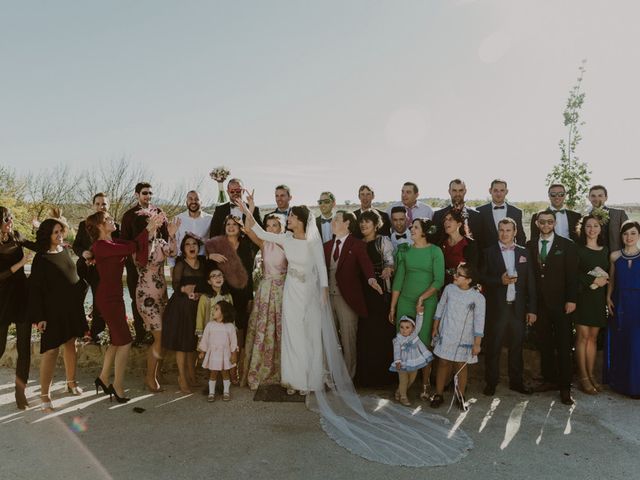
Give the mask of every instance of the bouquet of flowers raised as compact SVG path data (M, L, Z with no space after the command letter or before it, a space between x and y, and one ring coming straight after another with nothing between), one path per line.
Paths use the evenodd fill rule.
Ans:
M161 212L159 208L152 205L148 205L150 206L146 208L142 208L136 212L136 215L141 216L153 217L154 216L158 214L160 214L162 219L163 219L163 223L168 223L168 220L165 213Z
M224 166L214 168L210 173L210 177L217 182L219 191L218 193L217 204L221 204L226 202L226 197L223 184L230 174L230 170Z
M609 213L606 209L599 207L597 208L593 208L591 212L591 215L597 219L598 219L599 223L604 226L604 225L608 224L609 220Z
M588 272L588 275L592 276L596 278L609 278L609 276L607 272L600 267L598 266ZM597 285L592 283L589 287L593 290L599 288Z

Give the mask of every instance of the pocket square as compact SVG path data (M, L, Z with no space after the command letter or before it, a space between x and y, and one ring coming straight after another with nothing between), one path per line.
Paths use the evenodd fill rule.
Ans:
M563 254L563 251L561 250L557 250L555 253L555 255L559 255Z
M527 263L527 258L523 256L522 255L519 259L519 263Z

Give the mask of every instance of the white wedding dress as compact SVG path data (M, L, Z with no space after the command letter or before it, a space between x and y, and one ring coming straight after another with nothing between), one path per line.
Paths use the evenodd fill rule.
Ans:
M326 267L322 242L316 227L314 215L309 215L306 231L307 240L295 240L291 233L275 234L266 232L257 224L252 229L260 239L277 243L283 247L288 261L288 269L283 298L281 370L283 383L293 388L312 391L307 397L307 406L320 414L322 427L331 438L351 452L372 461L391 465L414 466L428 466L445 465L456 462L466 455L474 443L462 430L452 427L445 418L404 407L382 398L358 396L346 368L329 304L324 299L324 288L328 286Z

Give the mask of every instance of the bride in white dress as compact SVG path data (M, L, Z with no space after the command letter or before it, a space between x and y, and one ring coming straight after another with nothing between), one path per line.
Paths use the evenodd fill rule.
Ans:
M242 201L236 202L246 215L247 228L251 228L259 238L277 243L282 246L288 261L288 269L283 298L281 370L282 382L290 389L299 389L301 393L314 392L307 396L307 406L320 414L322 427L331 438L349 451L372 461L393 465L414 466L427 466L444 465L456 462L466 455L474 443L457 425L451 426L445 418L406 408L375 396L359 397L347 372L329 304L327 272L321 240L315 224L315 219L306 206L292 208L288 221L289 232L282 234L266 233L253 219L252 212L255 207L252 194L247 196L248 206Z

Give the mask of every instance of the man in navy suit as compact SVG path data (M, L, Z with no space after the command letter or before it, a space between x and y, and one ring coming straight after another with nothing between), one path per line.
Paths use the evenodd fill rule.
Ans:
M538 319L535 327L541 356L541 368L544 382L535 388L536 391L560 390L561 403L572 406L574 402L571 396L571 381L573 369L572 352L572 327L571 314L575 310L578 290L578 265L577 248L573 242L555 232L556 220L556 212L549 210L538 212L536 222L540 233L539 238L533 239L527 244L536 276Z
M537 310L534 272L527 249L515 244L517 229L516 222L508 216L498 222L498 242L484 250L484 261L482 265L481 282L486 289L487 311L484 341L485 359L485 378L486 384L483 394L490 396L494 396L499 377L499 363L503 338L508 333L508 369L510 389L525 394L531 394L531 389L525 386L523 380L523 342L525 334L525 326L535 323Z
M493 201L477 208L482 220L482 234L479 239L480 247L484 249L495 244L498 240L498 222L507 217L513 219L517 225L516 243L521 246L525 246L526 238L522 223L522 211L518 208L506 202L506 197L508 193L508 188L506 180L493 179L489 192Z
M225 234L225 227L224 220L229 215L233 215L238 218L241 218L244 224L245 217L244 213L237 207L235 203L237 199L241 199L243 191L243 181L237 178L233 178L228 181L227 188L227 193L229 197L229 202L216 206L211 222L209 230L209 238ZM254 209L253 216L257 223L261 225L260 213L258 208Z

